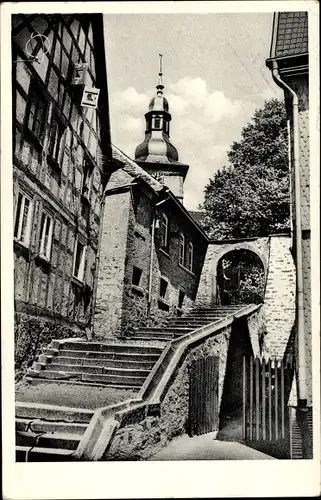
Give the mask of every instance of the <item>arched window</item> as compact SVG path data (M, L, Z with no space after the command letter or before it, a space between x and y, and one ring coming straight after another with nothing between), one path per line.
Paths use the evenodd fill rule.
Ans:
M167 215L163 214L161 214L160 221L160 236L161 240L160 243L161 249L162 249L167 252L168 251L169 241L169 221Z
M184 266L185 262L185 236L181 233L180 232L179 247L179 264L183 266Z
M193 272L194 256L194 250L193 243L189 242L188 244L187 255L187 268L191 271Z

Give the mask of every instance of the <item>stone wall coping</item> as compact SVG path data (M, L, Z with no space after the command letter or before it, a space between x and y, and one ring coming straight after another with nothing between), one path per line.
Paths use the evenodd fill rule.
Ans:
M138 394L143 401L151 397L150 401L154 403L159 403L165 395L167 387L182 356L188 347L215 334L219 334L221 330L226 328L232 324L235 319L247 315L252 314L259 309L262 305L250 304L223 319L210 323L169 342L148 376Z
M277 237L285 237L290 238L291 236L290 229L289 232L284 233L270 234L263 236L258 236L239 238L232 239L220 240L209 239L209 245L214 245L231 244L244 242L251 241L255 241L259 239L267 239Z
M233 323L236 318L251 315L260 309L263 304L250 304L233 313L222 320L216 321L204 326L178 338L168 342L164 350L148 376L138 394L137 398L124 401L120 403L97 409L94 414L73 456L79 459L86 460L98 460L103 456L118 428L122 426L123 419L130 413L141 413L146 417L149 413L149 406L152 413L159 413L161 401L165 396L166 391L183 355L190 346L219 333Z

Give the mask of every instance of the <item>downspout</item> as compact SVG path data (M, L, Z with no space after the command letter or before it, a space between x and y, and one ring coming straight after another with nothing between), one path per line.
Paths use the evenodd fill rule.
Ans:
M152 292L153 270L154 259L155 239L155 230L156 216L156 212L155 208L153 212L152 225L151 238L150 261L149 277L148 290L148 295L147 316L147 320L151 319L150 318L151 306ZM154 205L157 207L166 202L169 198L168 196L166 199L164 199Z
M94 338L94 320L96 305L97 291L98 287L99 269L100 261L101 245L102 237L104 222L104 214L106 199L106 190L104 190L102 195L101 206L101 210L100 214L101 214L99 231L98 238L98 245L97 252L95 260L95 274L93 287L92 306L91 318L90 327L90 334L91 338Z
M154 209L153 214L151 232L151 239L150 260L149 278L148 289L148 295L147 316L147 320L151 319L150 318L151 306L152 290L153 268L154 253L154 249L155 243L154 244L155 232L155 228L156 216L155 211Z
M277 85L292 96L293 137L293 152L294 174L295 202L295 228L296 232L295 236L296 246L296 267L297 289L297 320L298 342L298 403L299 407L305 407L307 403L306 364L305 349L305 335L304 312L303 274L302 257L302 234L301 203L300 161L299 138L299 106L298 97L294 90L285 83L281 78L279 74L277 62L274 60L272 63L272 76Z

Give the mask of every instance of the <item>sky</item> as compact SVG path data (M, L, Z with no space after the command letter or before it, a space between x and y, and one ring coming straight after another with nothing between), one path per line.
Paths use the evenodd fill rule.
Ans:
M150 98L156 94L159 66L159 53L163 53L163 71L164 95L168 100L172 118L170 132L171 141L178 150L180 162L191 165L184 186L184 204L188 210L197 210L204 198L204 188L216 171L227 164L227 152L232 143L240 139L242 128L249 122L255 110L263 107L265 100L275 97L283 99L283 94L273 81L265 62L270 50L273 14L265 13L190 14L108 14L104 15L112 142L134 160L135 147L143 141L145 126L144 115L147 111Z

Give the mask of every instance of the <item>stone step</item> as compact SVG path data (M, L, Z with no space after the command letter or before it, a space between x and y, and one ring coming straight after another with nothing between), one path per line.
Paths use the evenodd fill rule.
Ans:
M196 309L191 312L187 313L192 315L197 314L218 314L222 312L228 312L228 313L237 311L245 307L245 305L241 306L227 306L211 308L204 308Z
M144 340L149 339L166 342L169 341L173 340L173 339L178 337L182 335L178 335L174 336L175 335L167 336L165 335L161 337L157 334L155 333L153 334L148 335L150 336L144 335L146 336L142 336L138 334L130 337L133 340L141 341Z
M15 416L21 418L36 419L42 419L48 421L64 421L70 423L74 422L81 423L89 423L94 413L92 410L72 408L52 406L53 405L45 405L33 403L27 403L17 402L15 406Z
M96 352L84 351L70 350L60 349L58 359L61 357L76 358L83 358L95 360L113 360L130 362L143 360L147 362L156 362L160 355L163 349L162 347L157 347L156 350L153 346L151 352L116 352ZM55 356L52 361L57 359ZM149 346L146 346L148 351Z
M88 374L82 374L82 380L85 381L103 382L105 384L115 384L127 386L128 388L132 388L139 387L143 384L147 376L140 377L136 376L114 375L96 374Z
M157 354L152 361L138 360L123 360L106 358L100 357L91 359L86 357L59 356L46 366L51 367L55 364L61 366L70 365L103 366L113 368L133 368L149 370L153 367L159 357Z
M98 352L105 353L145 353L152 354L161 353L162 348L158 346L142 345L140 344L138 345L126 343L110 344L105 344L101 343L97 344L88 342L87 343L79 342L75 343L67 342L59 349L59 354L66 350L83 351L98 353Z
M123 390L130 390L134 392L139 391L140 386L127 385L123 384L109 383L102 383L91 381L92 382L87 382L74 379L69 380L63 379L64 380L59 380L59 384L62 384L76 386L78 385L83 387L84 386L88 387L88 390L90 390L90 387L109 388ZM48 379L42 378L40 376L34 377L26 376L25 381L32 385L37 385L48 384Z
M40 375L34 375L34 378L40 378L48 380L55 380L59 381L61 379L74 380L84 382L103 382L106 384L114 384L125 385L129 387L133 387L142 385L149 372L148 370L146 376L134 376L130 375L126 376L125 374L121 373L119 375L111 374L102 374L79 372L55 371L47 369L41 372L40 371Z
M177 320L176 319L172 322L177 322L192 321L196 322L199 321L203 321L208 323L218 321L229 316L233 315L233 313L229 313L225 314L221 313L223 314L212 316L207 316L203 315L195 316L192 318L184 318ZM172 324L170 321L168 324Z
M133 334L134 335L129 338L137 337L141 337L142 339L151 338L156 335L160 340L163 340L163 337L167 337L174 338L175 334L172 330L163 328L157 331L153 330L150 330L134 329ZM181 331L180 329L179 334L180 335L187 333L187 331ZM188 330L191 331L191 329Z
M227 311L226 309L226 311L208 312L197 312L193 313L193 315L186 316L182 316L176 319L180 319L199 318L211 318L220 317L232 314L236 312L237 311L231 310Z
M32 448L23 446L16 446L16 462L26 462L24 461L32 462L37 462L68 461L72 461L72 455L73 451L68 449L47 448L37 447Z
M173 328L180 327L188 327L190 326L194 328L203 326L209 324L222 318L222 316L219 317L214 319L215 318L207 319L193 319L175 320L170 323L167 324L169 325L165 325L167 329L168 328L175 327Z
M135 328L134 327L133 332L137 332L141 334L146 333L146 334L153 333L161 334L162 332L168 334L182 334L190 332L193 329L189 327L169 327L165 326L163 327L143 327Z
M143 377L148 375L150 370L146 370L139 368L134 369L130 368L115 368L98 365L94 366L95 365L70 364L66 365L61 365L57 363L52 363L54 364L48 365L47 371L60 371L69 373L73 372L81 374L82 373L103 374L107 375L134 376Z
M18 431L16 434L16 446L26 446L30 447L36 445L37 447L50 448L60 448L68 450L76 450L79 444L80 440L82 436L80 435L57 433L47 433L40 435L36 433L29 431Z
M33 419L15 418L16 431L22 431L27 432L29 428L33 432L45 432L47 433L52 432L72 434L81 435L85 432L88 424L82 423L73 423L54 421L47 421L35 418Z

